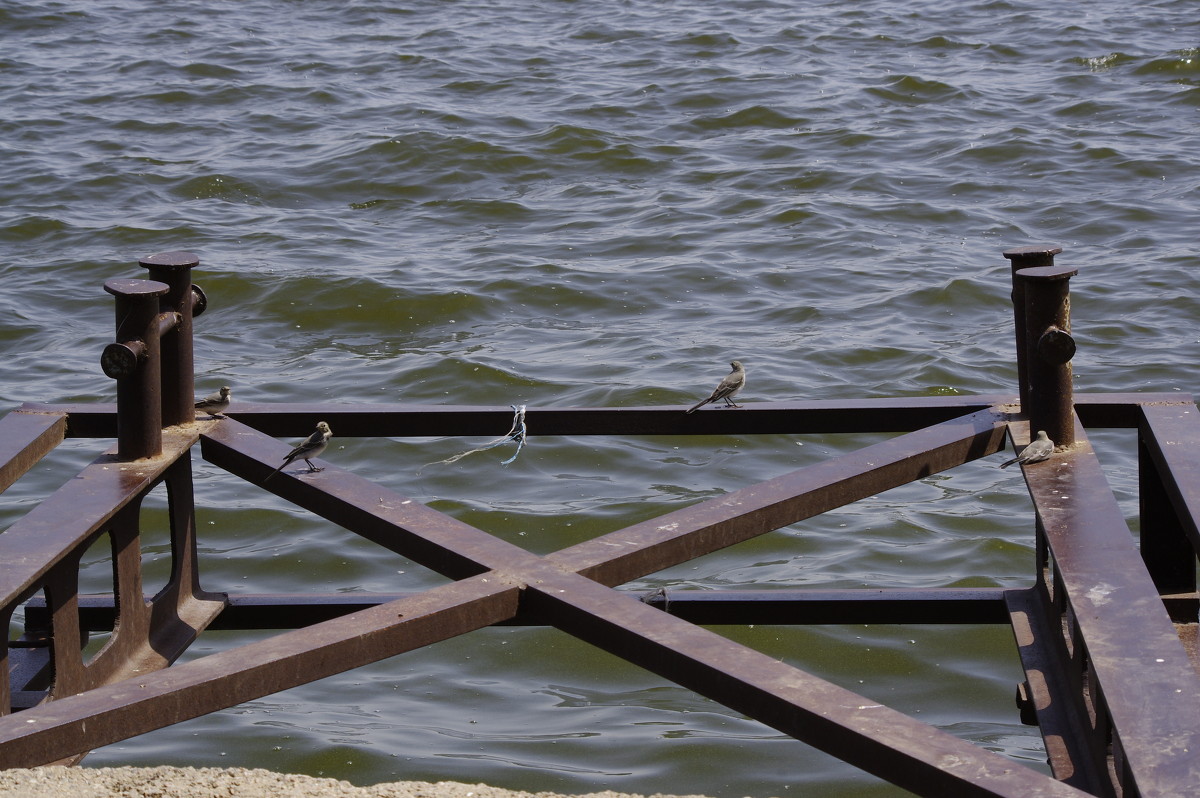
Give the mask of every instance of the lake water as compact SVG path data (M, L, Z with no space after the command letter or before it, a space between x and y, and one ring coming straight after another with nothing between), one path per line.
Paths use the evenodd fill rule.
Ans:
M113 401L115 390L97 364L113 325L104 280L139 275L138 257L177 248L197 253L210 308L197 322L198 391L233 385L236 400L564 406L687 404L707 394L735 356L750 370L745 402L1014 391L1008 246L1061 244L1059 263L1080 268L1072 282L1077 391L1192 391L1200 352L1196 232L1200 163L1200 17L1190 1L1037 4L1007 0L923 3L635 2L543 0L456 2L0 2L0 411L27 401ZM95 751L85 763L256 766L367 782L454 779L530 790L704 793L716 796L892 796L900 791L724 708L549 629L495 628ZM534 438L512 465L494 452L428 467L482 440L334 440L326 458L540 553L865 445L872 436L765 436L761 438ZM1033 578L1032 515L1020 476L996 469L996 456L631 584L629 588L1021 586ZM1036 730L1020 724L1012 699L1020 674L1008 628L756 627L720 631L1035 768L1045 759ZM443 580L199 462L197 488L205 588L231 592L416 590ZM70 441L3 497L5 527L99 450L100 441ZM1135 457L1127 432L1094 434L1122 504L1136 521ZM211 633L188 656L200 656L254 637ZM102 588L108 564L98 555L83 576Z

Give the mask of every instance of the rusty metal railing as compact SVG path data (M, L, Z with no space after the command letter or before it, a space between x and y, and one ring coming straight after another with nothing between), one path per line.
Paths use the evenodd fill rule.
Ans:
M1130 394L1072 395L1068 278L1076 272L1053 265L1057 247L1005 251L1013 266L1020 395L749 404L739 412L684 414L677 407L527 409L528 428L540 435L903 433L861 449L540 557L331 464L319 473L265 478L288 450L272 436L296 436L325 419L343 436L489 435L511 418L508 408L238 404L218 420L195 424L191 404L191 319L203 309L203 293L189 282L195 256L173 252L144 260L152 279L109 282L118 306L117 340L105 350L105 371L118 380L118 405L25 406L0 419L0 489L8 486L66 437L117 437L117 445L0 535L0 603L7 621L21 608L25 631L2 650L11 677L0 684L0 767L73 760L98 747L494 624L550 624L921 795L1181 795L1200 783L1200 682L1194 660L1197 635L1196 552L1200 506L1200 415L1190 397ZM614 588L656 571L1002 450L1007 439L1024 444L1042 428L1061 446L1052 458L1023 467L1036 515L1034 585L1019 589L672 591L641 597ZM703 625L730 623L1009 623L1027 677L1017 693L1023 720L1040 725L1053 779L706 630ZM407 594L225 596L200 589L189 454L197 441L205 460L454 580L438 588ZM1140 553L1085 435L1088 427L1134 428L1139 440L1141 508ZM152 597L142 595L139 504L159 483L168 486L172 568L167 587ZM205 628L285 629L270 639L169 666ZM115 569L112 595L79 596L78 573L82 552L108 534ZM93 632L109 634L104 648L85 662L80 642Z

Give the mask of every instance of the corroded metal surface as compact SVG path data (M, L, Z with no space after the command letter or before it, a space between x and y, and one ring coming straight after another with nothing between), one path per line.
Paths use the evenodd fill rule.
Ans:
M1060 586L1068 625L1077 630L1077 642L1088 677L1088 697L1118 732L1113 739L1123 772L1119 774L1123 787L1148 795L1171 794L1166 788L1200 784L1200 758L1188 753L1200 751L1200 682L1156 588L1139 557L1134 541L1081 424L1075 427L1076 447L1042 463L1026 466L1027 480L1054 569L1054 584Z

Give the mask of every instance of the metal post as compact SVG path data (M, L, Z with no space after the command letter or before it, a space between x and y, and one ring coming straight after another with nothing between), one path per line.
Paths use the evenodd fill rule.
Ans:
M195 417L194 405L195 399L192 318L203 311L205 303L203 292L191 282L191 269L199 264L198 257L188 252L172 251L153 255L140 260L139 265L148 269L150 279L166 284L169 290L160 301L161 311L178 313L179 319L174 328L164 334L162 341L161 387L162 395L162 423L168 427L192 422Z
M117 380L118 459L125 461L156 456L162 452L162 418L160 384L161 378L158 322L159 298L168 292L169 286L161 282L131 279L114 279L105 283L104 290L116 297L116 342L105 347L101 362L105 373Z
M1028 403L1022 402L1022 413L1028 417L1031 435L1043 429L1059 448L1074 445L1074 410L1071 360L1077 347L1070 333L1070 311L1069 278L1078 273L1075 268L1046 266L1020 269L1017 273L1018 282L1023 282L1025 305L1025 356L1028 378Z
M1013 284L1011 298L1013 303L1019 395L1022 408L1027 407L1029 402L1028 373L1026 361L1026 332L1024 286L1021 280L1016 276L1018 271L1027 268L1054 266L1054 255L1062 251L1061 247L1046 245L1031 245L1003 250L1003 256L1010 260Z

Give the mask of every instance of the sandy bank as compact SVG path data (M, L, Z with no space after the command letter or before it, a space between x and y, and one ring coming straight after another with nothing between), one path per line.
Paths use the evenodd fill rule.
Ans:
M0 796L7 798L170 798L318 798L537 798L559 798L558 794L517 792L487 786L447 782L399 782L360 787L338 780L277 773L265 770L157 767L147 768L78 768L54 767L0 771ZM638 798L615 792L590 793L595 798Z

